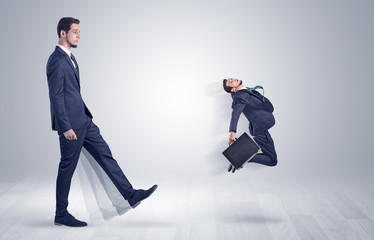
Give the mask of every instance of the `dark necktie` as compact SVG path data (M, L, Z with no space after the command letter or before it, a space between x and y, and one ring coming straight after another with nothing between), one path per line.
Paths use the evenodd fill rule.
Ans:
M75 66L75 70L77 70L77 66L78 66L75 58L72 53L71 53L70 57L72 61L73 61Z

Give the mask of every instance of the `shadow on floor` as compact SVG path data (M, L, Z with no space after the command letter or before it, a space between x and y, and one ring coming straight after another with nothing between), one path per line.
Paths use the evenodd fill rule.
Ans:
M223 220L227 222L236 223L259 223L263 224L270 223L280 223L285 221L284 219L278 218L264 218L263 216L259 216L250 215L246 216L233 216L225 217Z

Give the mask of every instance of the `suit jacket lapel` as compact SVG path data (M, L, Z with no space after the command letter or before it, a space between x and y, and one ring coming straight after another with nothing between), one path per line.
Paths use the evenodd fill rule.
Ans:
M247 89L244 91L246 91L251 95L261 100L262 102L262 98L257 95L254 93L253 92L253 91ZM254 91L255 91L255 90L254 89Z
M75 72L76 78L77 76L78 84L79 86L80 84L79 71L79 67L77 62L74 56L75 55L71 55L71 59L74 61L76 68L74 68L73 64L70 65L72 65Z
M58 51L64 55L68 63L72 69L76 77L76 79L80 90L80 86L79 73L78 65L77 64L77 69L75 69L71 59L70 58L65 51L63 51L60 47L56 46L55 51Z
M78 71L75 69L71 59L70 58L66 53L65 56L65 57L68 62L70 66L74 72L77 79L79 78Z

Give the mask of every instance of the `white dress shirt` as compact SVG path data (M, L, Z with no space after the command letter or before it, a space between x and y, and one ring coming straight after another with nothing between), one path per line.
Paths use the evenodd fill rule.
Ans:
M61 48L63 51L67 53L74 67L76 68L76 66L74 62L71 58L71 51L68 50L68 49L63 46L59 44L56 45Z

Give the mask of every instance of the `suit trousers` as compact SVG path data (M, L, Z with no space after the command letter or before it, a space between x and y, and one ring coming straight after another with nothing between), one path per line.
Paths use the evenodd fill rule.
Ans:
M86 149L98 163L108 176L121 194L126 200L133 195L135 191L130 183L122 171L117 162L112 156L111 152L108 145L100 134L100 130L92 121L90 117L86 116L85 124L79 129L73 129L77 136L77 140L67 140L62 132L58 132L60 144L61 158L59 165L56 186L56 216L63 216L67 213L68 199L72 176L76 168L82 147Z
M277 156L274 145L274 142L269 132L267 130L265 133L260 135L254 136L254 139L256 143L260 146L262 153L258 154L253 158L249 162L253 162L269 166L273 166L277 165Z

